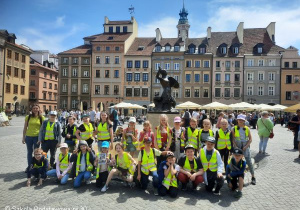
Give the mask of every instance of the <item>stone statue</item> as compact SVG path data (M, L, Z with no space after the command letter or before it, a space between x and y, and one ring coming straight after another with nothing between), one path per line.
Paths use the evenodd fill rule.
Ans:
M159 69L156 75L156 79L158 79L163 88L163 92L161 96L159 97L154 97L154 101L153 99L155 106L154 111L171 111L172 107L174 108L176 106L176 102L174 98L172 97L171 93L171 89L172 87L177 88L179 88L179 83L172 77L167 77L167 73L166 70L162 70L160 66Z

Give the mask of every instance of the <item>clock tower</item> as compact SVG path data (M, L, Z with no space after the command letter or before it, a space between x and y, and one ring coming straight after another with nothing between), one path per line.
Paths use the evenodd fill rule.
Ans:
M187 37L188 39L189 30L190 26L188 22L187 15L188 17L188 12L185 8L184 3L183 1L183 8L181 9L179 14L180 18L178 22L177 28L178 30L178 38L180 38L181 37L184 42Z

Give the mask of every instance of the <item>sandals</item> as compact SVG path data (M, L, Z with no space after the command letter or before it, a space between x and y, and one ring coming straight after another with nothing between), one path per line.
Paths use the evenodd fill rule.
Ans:
M40 179L37 185L37 186L41 186L43 184L43 180L41 179Z
M31 186L31 182L32 181L28 180L26 186L29 187Z

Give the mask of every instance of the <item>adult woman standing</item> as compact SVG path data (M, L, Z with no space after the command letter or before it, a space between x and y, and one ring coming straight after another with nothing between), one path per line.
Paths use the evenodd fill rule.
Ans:
M221 121L224 117L224 113L222 112L220 112L218 118L217 125L216 123L216 128L220 129L221 127Z
M35 103L32 107L32 112L31 114L26 116L25 118L25 122L23 132L23 136L22 143L25 144L26 142L27 150L27 157L28 167L27 167L25 172L29 171L28 170L28 168L32 163L32 156L33 150L39 147L38 143L37 145L40 128L44 119L44 118L41 114L39 105Z
M261 114L261 118L258 120L257 124L258 134L260 138L259 149L259 153L261 153L265 154L266 149L268 141L271 132L272 133L273 133L273 129L274 125L272 121L270 120L269 115L267 111L263 111Z

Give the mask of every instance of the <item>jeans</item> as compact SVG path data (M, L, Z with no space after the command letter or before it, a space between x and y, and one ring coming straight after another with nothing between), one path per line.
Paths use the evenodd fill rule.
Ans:
M170 186L168 190L165 186L161 186L159 189L159 195L161 196L165 196L168 192L170 195L170 197L175 198L177 197L178 193L178 189L179 188Z
M46 175L50 177L54 177L58 178L57 176L56 169L54 169L47 171ZM64 177L60 180L60 184L64 185L65 184L66 184L69 178L69 174L67 174L69 173L65 174L65 176L62 176Z
M265 152L266 150L267 145L269 137L258 136L260 137L259 147L259 151Z
M114 120L113 123L113 132L115 133L117 126L119 122L118 120Z
M38 136L34 137L26 136L25 139L26 144L27 148L27 156L28 168L31 165L32 161L32 156L33 156L32 154L34 149L38 148L40 146L37 144L38 138Z
M244 154L246 155L244 156L247 164L249 168L251 175L254 175L254 169L252 164L251 157L250 149L248 148L247 147L246 151L248 150L247 154L246 152Z
M212 172L209 170L207 170L207 180L208 184L206 186L206 190L209 192L211 192L215 186L215 192L218 193L222 187L224 183L224 179L222 178L218 178L217 176L217 172Z
M79 172L74 181L74 188L79 188L81 185L82 180L84 179L86 181L90 179L91 177L91 173L90 171L86 171L84 172Z
M55 160L56 146L58 142L57 140L45 140L42 144L42 150L46 153L48 153L49 149L50 151L50 165L53 166Z
M142 189L146 190L149 182L149 175L145 175L142 171L141 173L141 181L140 179L141 187ZM157 171L154 171L149 173L152 173L153 180L152 183L154 188L158 188L158 184L159 180L158 176Z
M220 149L219 152L221 156L222 160L224 156L224 163L225 171L228 164L228 160L230 151L226 148L224 149Z

